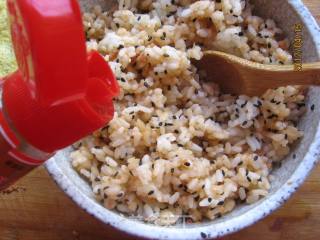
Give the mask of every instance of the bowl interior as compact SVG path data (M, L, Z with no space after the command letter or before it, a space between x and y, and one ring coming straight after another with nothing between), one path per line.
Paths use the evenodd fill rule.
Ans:
M308 113L304 115L299 124L299 128L304 131L304 136L300 142L294 146L290 154L283 162L281 167L273 170L272 174L275 180L272 183L272 188L269 195L253 205L238 205L235 210L218 220L188 225L187 228L206 227L210 226L212 230L216 224L218 230L222 226L221 223L225 223L234 218L249 212L255 211L261 204L277 194L281 194L281 187L286 184L299 167L305 164L305 159L311 145L315 140L315 135L317 132L320 116L320 111L316 110L311 112L310 107L312 104L320 102L320 88L314 88L309 89L307 103ZM294 38L294 24L301 23L305 26L303 30L304 44L302 49L304 62L310 62L319 60L320 56L314 36L306 26L305 20L289 2L293 1L264 0L257 0L252 2L255 6L255 13L259 16L273 18L277 23L285 32L292 42ZM89 184L80 177L72 168L68 156L72 148L68 148L56 154L58 155L49 161L49 166L53 161L55 166L59 171L61 176L67 177L73 186L77 193L85 197L86 201L90 201L99 206L95 199L91 191ZM116 1L94 0L79 0L83 11L89 8L98 3L103 9L107 9L114 5ZM116 214L118 218L124 219L125 217L121 216L104 208L100 214L105 215L107 219L109 214ZM185 226L178 225L171 227L178 229ZM147 237L149 233L140 233ZM49 172L52 171L52 167L49 167ZM136 220L128 219L131 222ZM267 208L264 212L269 212ZM102 216L100 219L104 219Z

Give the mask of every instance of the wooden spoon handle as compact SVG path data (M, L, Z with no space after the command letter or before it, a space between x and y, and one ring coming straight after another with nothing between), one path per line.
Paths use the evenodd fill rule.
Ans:
M269 67L265 67L265 71L261 71L261 79L269 80L270 87L275 87L291 85L320 85L320 62L304 64L303 63L301 71L294 70L293 65L283 66L275 66L273 65Z
M315 63L303 64L301 71L295 71L293 65L284 66L272 65L265 65L257 64L251 65L241 69L244 82L244 90L238 90L241 92L250 95L254 96L263 94L267 89L275 88L280 87L291 85L320 85L320 62ZM256 79L256 81L252 81L252 79Z

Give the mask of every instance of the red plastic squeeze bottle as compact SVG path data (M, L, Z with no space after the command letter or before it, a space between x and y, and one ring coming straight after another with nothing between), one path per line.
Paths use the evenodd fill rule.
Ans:
M79 5L76 0L8 0L8 9L10 18L12 39L19 68L18 71L0 81L1 86L0 121L0 190L5 188L48 159L58 150L70 145L85 136L102 127L113 118L114 111L112 99L119 94L119 88L110 67L99 53L95 52L86 53L85 38Z

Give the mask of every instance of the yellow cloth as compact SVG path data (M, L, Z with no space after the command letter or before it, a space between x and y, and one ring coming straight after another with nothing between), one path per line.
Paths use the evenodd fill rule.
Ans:
M9 29L8 22L6 4L6 0L0 0L0 78L2 75L2 77L16 70L17 69L15 57L14 52L13 53L11 42Z

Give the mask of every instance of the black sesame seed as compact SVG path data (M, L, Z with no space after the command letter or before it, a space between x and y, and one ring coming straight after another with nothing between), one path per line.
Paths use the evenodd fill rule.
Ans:
M120 78L121 83L122 82L126 82L126 81L124 78Z
M239 106L242 108L243 108L247 105L248 101L246 101L241 105Z
M296 157L296 154L293 154L293 159L297 158Z
M133 176L134 176L131 170L129 170L129 173Z
M226 171L222 170L222 175L225 176L225 172Z
M283 65L284 65L284 62L283 61L279 61L280 64Z
M194 18L192 21L192 22L196 22L197 18Z
M119 28L120 27L119 23L116 23L116 27Z
M151 167L153 170L154 168L154 162Z
M152 40L152 36L149 36L148 39L148 41L151 41Z
M174 133L179 134L179 131L178 130L174 130Z
M312 104L311 109L310 107L311 111L313 111L315 110L315 104Z
M211 201L212 203L212 198L210 196L208 199L209 204Z
M171 173L174 173L175 169L173 168L171 168Z
M203 184L202 187L203 190L205 188L205 184Z
M141 16L140 15L137 19L139 22L141 20Z
M178 188L182 188L183 186L183 184L179 184L178 187Z
M241 166L243 163L243 161L240 161L238 164L238 166Z
M149 196L153 194L154 192L154 190L151 190L148 194Z
M119 198L123 196L123 193L120 193L116 196Z
M119 45L118 48L119 51L121 49L124 48L124 45Z
M183 145L182 144L178 144L177 143L178 147L183 147ZM185 164L186 166L186 163ZM189 162L189 164L190 164L190 163Z
M214 216L217 218L221 218L223 216L221 215L223 214L219 213Z
M162 55L165 57L170 57L170 55L165 53L165 54Z
M271 48L272 47L271 43L268 43L268 48Z
M248 176L247 175L247 179L250 183L252 181L250 177Z
M199 195L194 198L195 201L199 201L200 197Z
M249 173L248 169L247 168L246 171L246 177Z
M242 123L242 126L248 125L246 124L249 122L245 121Z
M216 204L220 206L224 204L224 201L221 201Z
M163 122L159 122L159 126L163 126Z
M207 234L203 232L200 233L200 234L203 239L206 239L207 238Z
M191 164L189 162L185 162L184 165L189 167Z
M254 161L257 161L259 157L257 155L254 157Z
M144 82L144 85L147 89L149 86L150 85L146 82Z
M173 119L177 119L177 118L174 114Z

